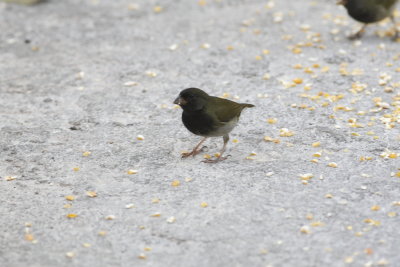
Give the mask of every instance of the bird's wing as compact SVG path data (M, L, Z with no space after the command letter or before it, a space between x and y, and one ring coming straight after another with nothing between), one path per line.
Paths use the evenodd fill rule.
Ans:
M216 97L212 97L212 103L209 108L214 114L218 120L219 122L226 123L240 116L241 112L245 106L243 105L229 100Z
M397 1L398 0L375 0L375 1L379 6L379 4L384 6L387 9L391 9Z

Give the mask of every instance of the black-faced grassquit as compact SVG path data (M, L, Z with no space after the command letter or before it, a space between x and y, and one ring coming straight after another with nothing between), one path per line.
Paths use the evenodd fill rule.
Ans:
M373 23L378 22L388 17L390 17L395 27L395 36L392 38L395 40L400 37L396 25L393 13L397 0L339 0L338 4L342 5L346 8L349 15L354 19L364 24L360 30L354 34L348 37L352 40L360 38L364 32L366 27L369 23Z
M182 154L182 158L196 155L201 152L200 145L209 137L217 137L222 136L224 143L219 155L216 159L209 159L202 161L208 163L215 163L227 158L222 156L226 148L227 143L229 139L229 134L236 125L239 119L241 113L244 108L255 107L252 104L240 103L209 95L201 89L195 88L187 88L180 92L179 96L175 99L174 104L181 106L183 110L182 119L184 125L191 133L204 137L194 148L191 152Z

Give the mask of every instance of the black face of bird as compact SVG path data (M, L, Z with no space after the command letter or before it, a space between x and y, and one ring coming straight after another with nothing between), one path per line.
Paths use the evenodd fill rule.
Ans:
M203 109L206 103L206 98L208 95L204 92L203 91L199 92L201 90L197 89L198 90L190 89L186 89L181 92L179 96L175 99L174 104L176 104L180 106L186 111L197 111Z

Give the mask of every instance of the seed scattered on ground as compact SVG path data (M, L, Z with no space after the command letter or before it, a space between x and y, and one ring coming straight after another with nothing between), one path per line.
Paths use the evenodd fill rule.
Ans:
M137 174L138 172L138 171L133 169L129 169L127 172L127 174L132 175L133 174Z
M201 202L200 206L204 208L208 207L208 203L206 202Z
M65 195L65 199L69 201L71 201L75 200L75 196L71 195L67 195L66 197Z
M180 186L181 182L178 180L173 180L171 184L172 186L176 187Z
M88 191L87 190L86 195L92 198L97 197L97 193L93 191Z

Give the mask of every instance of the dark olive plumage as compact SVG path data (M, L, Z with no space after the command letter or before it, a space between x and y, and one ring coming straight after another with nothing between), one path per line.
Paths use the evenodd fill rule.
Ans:
M173 102L179 105L183 108L182 119L183 123L188 130L194 134L204 137L202 141L189 153L184 154L183 157L194 156L200 152L199 148L206 138L222 136L224 140L224 145L220 153L220 157L215 160L208 160L205 162L216 162L223 159L222 155L225 149L227 141L229 140L229 133L236 125L243 109L247 107L255 107L252 104L238 103L228 100L208 95L207 93L197 88L189 88L180 92L179 97Z
M364 31L367 24L372 23L378 22L390 16L396 28L396 26L394 19L393 13L397 0L343 0L338 3L343 5L346 9L349 15L354 19L364 24L362 28L356 33L349 38L352 39L356 39L361 37ZM397 39L399 34L397 28L394 38Z

